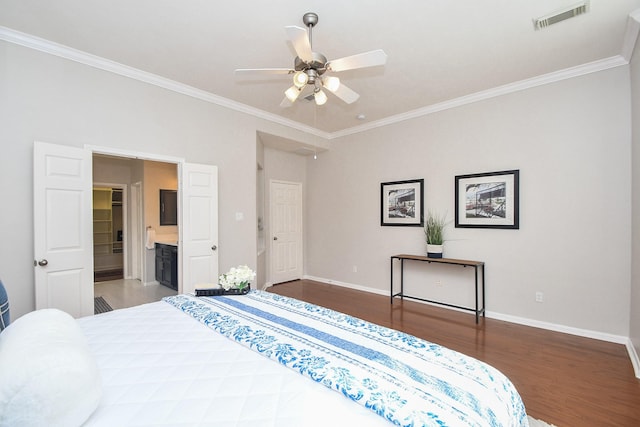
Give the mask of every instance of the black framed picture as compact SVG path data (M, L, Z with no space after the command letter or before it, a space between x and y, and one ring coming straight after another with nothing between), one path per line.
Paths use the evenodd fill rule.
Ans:
M509 170L505 171L455 176L455 227L483 228L519 229L519 170Z
M423 203L424 179L417 179L415 180L409 180L381 183L381 226L423 226L424 222L424 217L423 213L424 207Z

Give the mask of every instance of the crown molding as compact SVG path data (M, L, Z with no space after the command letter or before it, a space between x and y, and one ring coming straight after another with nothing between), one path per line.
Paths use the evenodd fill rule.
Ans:
M26 47L119 75L150 84L178 93L259 118L326 139L330 139L330 134L317 129L247 105L193 87L188 85L97 56L34 36L5 27L0 26L0 39L8 42Z
M538 76L413 110L361 125L330 133L282 117L169 79L53 42L14 30L0 26L0 39L67 59L153 85L281 125L329 140L335 139L386 126L500 96L548 84L629 64L640 30L640 8L629 15L622 53L612 57Z
M620 55L613 57L561 70L479 92L410 111L365 124L332 133L330 137L333 139L346 136L424 116L500 96L572 78L609 69L628 64L627 60Z
M624 38L622 51L621 55L624 57L627 62L630 62L636 44L640 33L640 9L638 9L630 13L627 21L627 25Z

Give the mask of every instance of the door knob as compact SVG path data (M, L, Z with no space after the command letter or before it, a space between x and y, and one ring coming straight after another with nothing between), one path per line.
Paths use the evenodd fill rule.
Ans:
M45 259L43 259L37 262L39 266L43 266L43 267L47 265L48 265L48 261Z
M274 236L273 239L275 241L279 240L278 239L278 238Z
M215 245L214 245L210 248L214 251L217 250L217 246Z

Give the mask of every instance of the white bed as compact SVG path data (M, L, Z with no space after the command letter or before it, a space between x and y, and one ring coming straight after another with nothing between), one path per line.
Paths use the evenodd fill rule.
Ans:
M103 377L103 397L99 407L85 425L90 426L260 426L345 425L345 420L352 420L351 425L371 426L388 425L386 421L372 412L355 404L337 393L222 336L165 302L158 302L128 309L115 311L79 320L81 327L85 332Z
M249 295L228 297L203 298L181 295L159 302L84 318L77 321L88 343L89 352L96 362L101 382L99 403L83 425L92 426L388 426L394 423L401 425L500 426L528 426L527 417L520 398L510 381L496 370L476 360L419 339L326 309L267 292L252 291ZM323 363L314 367L300 368L301 355ZM440 377L449 377L450 384L441 381ZM288 349L284 357L281 352L282 347ZM428 359L438 360L429 366Z

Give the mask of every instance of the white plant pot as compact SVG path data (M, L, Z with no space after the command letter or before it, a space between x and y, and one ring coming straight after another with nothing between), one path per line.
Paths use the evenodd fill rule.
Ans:
M441 245L427 244L427 257L432 258L442 258L443 256L443 245Z

